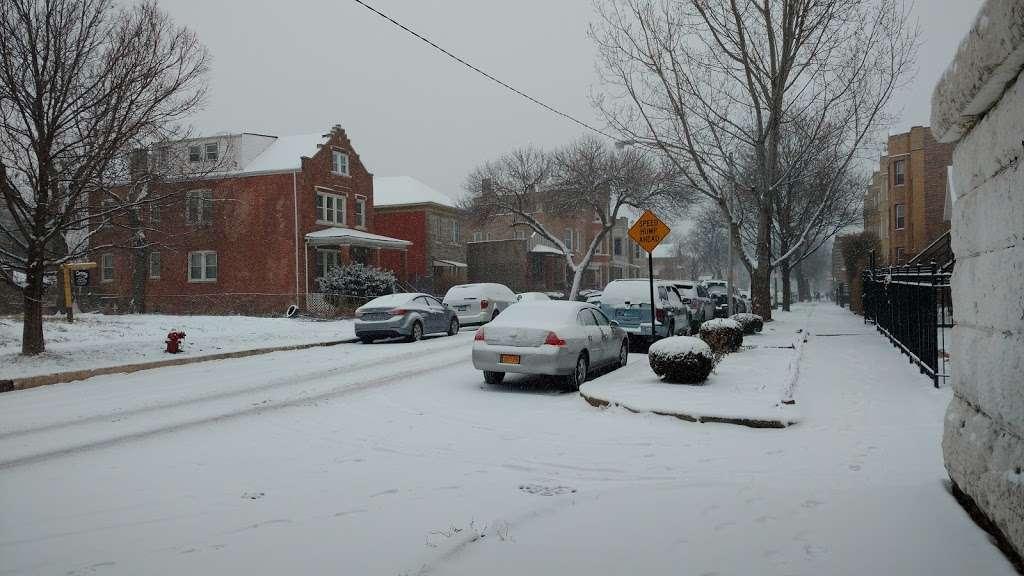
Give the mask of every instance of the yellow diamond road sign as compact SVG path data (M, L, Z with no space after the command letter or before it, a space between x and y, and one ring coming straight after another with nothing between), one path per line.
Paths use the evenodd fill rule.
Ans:
M648 209L633 226L629 229L629 236L646 251L650 253L667 237L671 229Z

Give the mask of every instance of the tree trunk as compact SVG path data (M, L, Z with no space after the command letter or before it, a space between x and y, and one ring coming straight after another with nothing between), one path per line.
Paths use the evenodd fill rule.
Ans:
M23 290L23 322L22 355L35 355L43 352L45 348L42 321L43 309L44 277L42 265L37 263L31 263L26 271L27 284Z
M783 292L782 299L782 309L787 312L791 310L791 269L787 259L780 264L780 274L782 278L782 288Z
M757 263L752 274L752 282L751 291L753 312L762 317L764 321L771 321L771 226L772 212L770 208L771 204L766 202L764 207L759 208L758 222Z
M131 209L127 211L130 234L130 252L132 263L132 296L129 303L129 313L146 313L146 292L148 272L148 250L145 239L145 231L138 209Z
M795 273L797 281L798 299L801 302L810 301L811 299L809 280L804 273L803 268L803 263L802 261L795 266Z

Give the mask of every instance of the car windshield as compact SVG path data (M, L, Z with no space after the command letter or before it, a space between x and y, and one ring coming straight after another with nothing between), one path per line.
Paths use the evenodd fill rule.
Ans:
M376 298L366 303L364 307L368 308L377 307L387 307L408 304L419 294L398 293L400 294L390 294Z

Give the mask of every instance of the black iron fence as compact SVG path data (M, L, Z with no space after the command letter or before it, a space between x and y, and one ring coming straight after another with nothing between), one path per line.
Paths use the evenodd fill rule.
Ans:
M936 388L941 380L949 377L947 345L947 330L953 326L952 306L949 289L953 263L941 269L934 263L922 265L911 265L881 268L870 267L863 272L863 301L865 322L875 324L878 330L892 341L921 371L932 379Z

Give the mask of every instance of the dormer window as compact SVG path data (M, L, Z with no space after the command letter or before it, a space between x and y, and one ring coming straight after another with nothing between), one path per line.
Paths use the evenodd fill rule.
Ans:
M342 151L338 150L332 150L332 172L338 175L349 176L349 162L348 155Z

